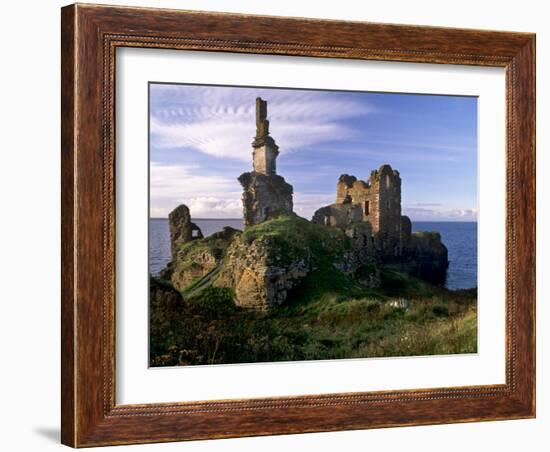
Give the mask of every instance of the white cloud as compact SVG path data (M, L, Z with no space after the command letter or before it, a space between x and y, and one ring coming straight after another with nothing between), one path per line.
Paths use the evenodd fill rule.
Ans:
M324 194L311 194L298 192L294 194L293 200L294 206L294 212L300 216L309 220L311 219L315 211L320 208L335 202L336 193Z
M209 155L246 161L250 160L251 148L250 144L255 133L255 97L261 95L268 100L268 118L270 122L270 132L280 147L282 153L295 151L300 148L332 140L336 137L343 139L352 137L354 133L353 129L339 121L354 116L370 114L375 109L356 101L337 98L325 93L305 91L287 91L248 89L222 89L211 87L193 87L161 86L153 85L154 89L150 126L154 144L160 148L192 148Z
M218 157L231 158L243 161L250 161L252 149L251 144L255 132L254 119L246 120L235 118L228 118L222 122L218 120L209 120L186 123L163 123L155 119L151 119L151 133L157 137L156 145L163 148L173 148L190 147L206 154ZM346 127L335 123L331 124L314 122L298 123L292 121L283 121L277 125L276 132L272 127L272 134L283 153L345 135L349 136L352 132ZM305 129L309 130L307 134L303 133Z
M156 218L167 217L170 211L179 205L184 204L189 207L192 217L197 218L242 218L243 211L242 200L242 189L236 178L210 175L198 175L206 170L197 166L175 165L162 165L152 161L150 171L150 216ZM313 194L296 192L293 197L295 213L310 220L315 211L319 208L334 202L335 194Z
M193 218L242 218L242 189L236 178L215 175L203 174L206 169L191 165L163 165L152 161L150 175L151 204L150 211L151 217L167 217L169 212L182 203L189 207ZM477 221L477 209L467 208L455 208L435 203L416 203L403 207L403 214L409 216L414 221ZM335 193L310 193L296 192L293 197L294 203L294 211L299 215L310 220L317 209L335 202Z
M424 204L425 207L415 207L423 204L421 203L419 203L403 207L403 214L409 216L412 221L477 221L478 210L475 208L452 208L439 204ZM429 206L433 206L435 208L426 208Z
M155 217L167 217L168 213L180 204L186 204L190 209L192 216L196 218L206 217L211 218L242 218L241 189L236 178L211 175L198 175L197 172L202 169L196 166L174 165L161 165L152 161L150 169L150 216Z

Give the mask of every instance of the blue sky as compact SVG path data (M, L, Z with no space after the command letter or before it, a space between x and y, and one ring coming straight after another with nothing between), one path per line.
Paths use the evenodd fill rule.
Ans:
M372 170L386 163L399 170L402 178L402 211L414 221L474 221L477 216L477 98L468 97L355 92L158 84L150 84L150 213L152 217L166 217L171 210L181 203L188 205L194 218L242 218L241 187L236 178L242 173L252 169L251 144L255 131L255 97L260 96L267 101L271 135L280 147L276 170L294 187L295 212L310 219L315 209L334 202L336 182L340 174L347 173L366 180Z

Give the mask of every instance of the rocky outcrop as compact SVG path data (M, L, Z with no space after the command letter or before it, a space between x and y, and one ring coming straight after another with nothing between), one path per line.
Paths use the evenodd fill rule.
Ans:
M149 281L150 299L150 305L162 305L167 307L171 309L177 308L181 306L183 301L180 293L172 287L164 283L164 284L156 278L150 277Z
M189 208L183 204L175 208L169 215L169 226L172 257L175 258L177 250L179 246L196 239L204 238L201 230L195 223L191 222L191 218Z
M280 305L286 301L290 291L299 285L314 271L342 272L349 275L357 276L358 281L370 287L379 285L379 269L373 264L372 253L371 226L367 223L353 223L344 231L315 224L293 214L279 217L248 228L243 232L228 228L204 238L177 245L174 259L161 273L161 278L168 281L186 296L193 295L209 285L231 289L235 304L244 308L258 310L267 310Z
M176 289L183 291L190 289L190 287L198 285L202 281L214 277L222 262L227 249L235 236L241 232L228 226L221 231L213 234L208 237L181 244L176 245L175 257L161 273L160 276L162 279L169 280Z
M311 271L311 262L305 254L302 258L298 257L286 262L279 259L268 241L256 240L249 244L237 239L228 250L224 267L213 284L219 287L231 287L234 291L234 298L236 305L245 308L257 310L265 310L280 305L286 300L288 291L296 286Z
M448 265L448 251L445 245L444 245L438 232L416 232L411 234L409 241L404 245L402 257L399 262L402 269L408 273L436 284L442 284L445 282Z
M293 187L285 181L283 177L274 174L268 175L254 171L242 174L238 179L243 188L242 203L243 201L243 214L245 226L250 226L258 224L283 214L290 214L293 210Z
M379 271L372 263L371 253L370 226L366 223L352 224L345 232L338 229L317 225L295 215L284 215L278 218L247 229L235 239L228 249L222 268L214 282L216 286L233 288L235 302L238 306L259 310L266 310L283 304L287 299L289 292L301 284L308 276L340 271L349 275L357 275L359 282L370 287L379 285Z

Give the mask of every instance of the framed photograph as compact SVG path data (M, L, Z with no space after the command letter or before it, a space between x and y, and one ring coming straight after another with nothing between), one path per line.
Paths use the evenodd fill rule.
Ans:
M523 418L535 417L535 38L534 34L75 4L62 9L62 443L78 447Z

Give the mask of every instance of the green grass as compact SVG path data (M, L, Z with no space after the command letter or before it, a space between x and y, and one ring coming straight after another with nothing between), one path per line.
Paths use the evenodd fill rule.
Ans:
M477 316L475 291L448 291L392 270L384 270L383 275L384 284L380 290L365 289L349 277L335 271L330 274L312 273L301 286L290 294L291 302L269 312L261 313L242 310L233 305L231 290L209 287L192 299L181 299L180 304L167 306L160 297L152 297L151 316L151 364L155 366L283 361L470 353L477 352ZM390 307L389 301L405 297L410 303L407 309ZM397 280L400 284L392 285Z
M248 245L255 241L261 241L265 243L273 259L277 259L283 265L297 259L305 259L312 260L315 265L328 261L333 262L341 257L343 252L351 248L350 239L339 229L327 227L313 223L295 215L282 215L277 218L245 229L240 238L243 243Z
M349 238L340 230L312 223L294 215L283 216L248 228L230 246L228 241L207 238L183 245L175 269L181 269L192 264L197 253L209 252L221 260L229 245L234 252L243 252L256 241L260 243L270 259L281 265L303 259L313 269L299 285L290 291L284 305L267 312L257 312L240 309L233 302L233 292L228 288L212 287L209 277L198 278L178 291L165 282L151 279L150 340L150 365L161 366L379 357L466 353L477 352L477 294L475 290L450 291L397 271L395 267L387 266L381 269L381 286L376 289L366 288L360 281L337 270L334 265L351 246ZM392 307L390 302L405 299L406 308ZM374 269L365 267L363 271L367 274Z

